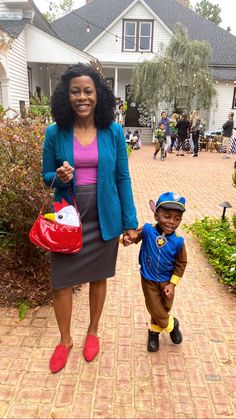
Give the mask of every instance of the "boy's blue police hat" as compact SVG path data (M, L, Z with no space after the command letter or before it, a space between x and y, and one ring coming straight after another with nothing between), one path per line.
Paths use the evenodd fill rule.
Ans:
M156 210L161 207L162 208L170 209L179 210L183 212L186 210L185 207L186 199L182 196L180 196L172 192L166 192L162 194L161 194L158 199L156 203Z

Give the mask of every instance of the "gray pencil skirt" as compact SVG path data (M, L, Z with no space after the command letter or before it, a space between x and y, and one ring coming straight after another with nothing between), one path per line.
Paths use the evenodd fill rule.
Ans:
M83 243L82 250L77 254L51 253L51 284L53 289L58 289L75 286L83 283L92 282L114 276L119 242L119 236L106 242L102 238L98 219L97 202L97 192L95 183L90 185L82 185L76 187L76 193L75 197L81 218L82 226Z

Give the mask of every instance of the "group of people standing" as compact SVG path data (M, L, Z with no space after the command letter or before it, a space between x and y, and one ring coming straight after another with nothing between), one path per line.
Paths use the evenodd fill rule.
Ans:
M172 153L174 146L176 150L176 156L184 156L185 146L185 142L187 138L189 140L192 156L193 157L198 157L198 147L200 132L202 128L201 121L197 112L198 111L193 111L189 117L187 113L185 113L180 116L176 113L174 113L169 117L164 110L161 114L161 118L157 125L157 129L155 133L155 151L153 157L155 160L157 155L160 149L161 151L161 160L165 159L168 152Z
M155 151L153 155L154 161L160 149L161 153L160 159L163 160L167 157L167 152L172 153L174 146L176 150L176 156L184 156L184 152L186 148L185 143L188 140L190 148L191 157L198 157L199 141L200 134L202 131L205 125L201 120L197 111L193 111L189 117L187 113L183 113L180 117L177 113L173 113L170 117L164 110L161 114L161 118L158 123L155 133ZM229 112L227 121L222 125L222 135L223 139L222 144L225 150L225 153L223 159L230 159L230 149L231 139L234 127L234 112Z

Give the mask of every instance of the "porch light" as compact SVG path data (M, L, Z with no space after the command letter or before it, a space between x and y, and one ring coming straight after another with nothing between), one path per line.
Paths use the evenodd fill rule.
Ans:
M222 207L223 207L222 220L226 219L225 218L226 207L227 208L232 208L231 204L230 203L226 201L227 202L224 202L218 205Z
M87 25L86 30L89 34L90 31L90 29L89 25Z

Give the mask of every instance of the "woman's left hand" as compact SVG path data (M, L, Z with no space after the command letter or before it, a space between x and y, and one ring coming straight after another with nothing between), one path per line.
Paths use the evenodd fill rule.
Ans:
M128 229L130 230L125 230L123 234L123 240L124 246L127 246L135 242L135 241L138 237L138 233L137 230L133 229Z

